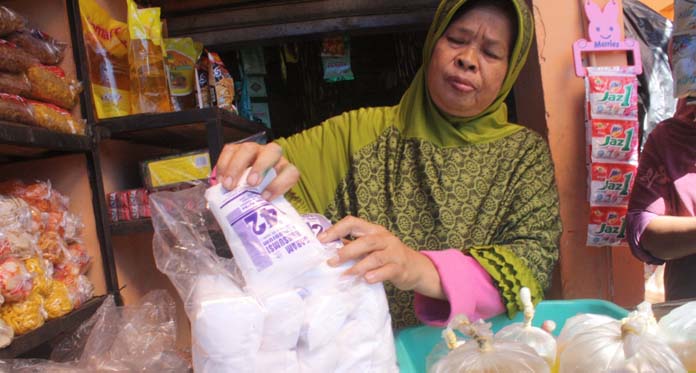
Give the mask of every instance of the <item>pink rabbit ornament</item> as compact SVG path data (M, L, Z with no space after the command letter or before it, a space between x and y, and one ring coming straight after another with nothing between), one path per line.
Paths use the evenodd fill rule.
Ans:
M620 8L616 0L610 0L602 10L593 0L583 0L584 7L588 20L588 33L590 40L582 39L577 40L573 45L575 72L578 77L584 77L587 73L582 61L582 53L595 52L633 51L634 63L633 69L636 75L642 74L642 68L639 45L636 40L629 38L621 41L621 27L619 24L619 16Z

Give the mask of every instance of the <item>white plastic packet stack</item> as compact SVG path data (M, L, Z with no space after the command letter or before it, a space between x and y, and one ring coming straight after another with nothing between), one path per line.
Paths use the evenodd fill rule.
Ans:
M221 273L222 264L208 254L192 255L196 247L187 247L186 260L167 261L155 249L159 268L169 275L184 299L192 326L194 371L199 372L398 372L388 304L382 284L367 284L363 279L342 275L354 263L346 263L334 269L325 263L342 245L340 240L327 245L320 244L315 235L331 226L324 216L311 214L301 217L283 197L269 202L261 199L260 192L275 175L271 171L259 187L240 186L232 191L226 191L220 185L209 188L205 193L208 206L221 227L236 263L244 278L245 286L232 275ZM183 280L180 271L196 277L191 290L187 290L190 280ZM196 241L196 233L187 235L183 240ZM165 208L154 208L153 219L158 220L155 216ZM167 229L184 235L168 223ZM181 265L195 267L196 271L182 269ZM201 258L205 265L190 263ZM165 203L155 196L154 203Z

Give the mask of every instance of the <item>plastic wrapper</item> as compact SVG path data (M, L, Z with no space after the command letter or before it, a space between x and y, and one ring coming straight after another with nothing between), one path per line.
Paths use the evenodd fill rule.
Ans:
M0 120L15 122L26 124L34 124L34 119L33 112L26 100L19 96L2 93L0 93Z
M271 169L258 187L250 187L243 182L232 191L227 191L219 184L207 190L205 196L211 211L221 225L222 230L249 289L260 294L272 292L290 290L292 286L291 280L310 269L316 267L324 258L325 250L291 205L282 196L271 203L261 198L260 194L276 174ZM245 182L249 170L240 179Z
M9 257L4 259L0 265L0 291L6 302L20 302L25 300L33 290L33 276L29 273L21 260Z
M67 314L73 309L73 302L68 288L64 282L52 280L50 282L50 291L44 299L44 308L46 311L47 319L54 319Z
M160 8L150 8L138 9L137 4L131 0L127 0L128 14L128 26L130 39L129 44L130 86L131 108L132 114L145 113L159 113L172 111L164 59L162 32L162 26L160 18Z
M45 231L40 235L38 243L38 247L44 257L49 260L54 264L62 262L65 254L66 248L64 240L60 236L57 232L49 231Z
M52 130L57 132L69 134L84 135L86 125L84 119L76 119L68 112L56 106L49 104L33 101L31 101L30 104L33 110L35 124L41 127Z
M465 315L460 315L453 318L443 333L443 337L451 351L443 358L431 366L428 373L474 372L551 372L550 368L546 361L542 358L530 347L522 343L510 341L501 341L494 339L490 330L491 324L480 320L471 324ZM472 340L457 347L457 339L454 333L455 328L465 335L471 336Z
M17 30L24 28L26 22L24 18L14 11L4 6L0 6L0 36L5 35Z
M1 92L13 95L26 96L30 93L31 88L31 84L28 79L25 73L18 73L0 72L0 92Z
M590 202L594 205L624 206L628 204L631 189L635 181L635 177L637 169L636 164L616 163L593 163L591 167Z
M7 39L39 60L42 64L51 65L57 65L62 61L67 44L56 40L49 35L37 29L31 30L21 30L9 35Z
M127 115L131 113L129 65L128 60L128 25L114 19L94 0L80 0L79 5L83 28L83 33L89 66L90 81L97 117L102 119Z
M17 73L23 72L33 65L38 64L38 60L29 54L19 48L14 44L0 38L0 70L8 72Z
M64 234L65 240L69 243L79 242L79 238L84 228L84 225L80 217L72 213L66 212L63 217L64 221L63 220Z
M212 52L208 52L209 66L209 80L212 105L217 107L236 111L234 104L235 93L234 80L217 53Z
M37 291L41 296L46 297L52 292L52 281L51 276L52 270L46 270L45 266L51 266L50 262L45 261L37 257L32 257L24 261L27 271L33 274L33 289Z
M6 303L0 308L0 318L12 328L15 334L20 335L36 329L42 326L45 322L47 316L43 304L43 297L35 291L30 294L28 298L22 302Z
M687 370L691 372L696 371L696 302L692 301L672 310L666 315L661 318L658 324L662 335L669 345L677 354Z
M587 67L588 76L586 80L587 86L587 95L590 105L590 117L593 119L610 119L636 121L638 118L638 85L637 78L631 69L627 68L601 67Z
M524 307L524 322L520 323L514 323L503 328L494 335L497 341L509 341L518 342L527 345L532 348L546 361L550 368L554 366L556 355L556 340L550 333L540 328L535 327L531 324L534 317L534 307L531 300L531 295L528 288L523 287L520 292L520 298Z
M94 296L94 286L85 275L80 275L74 278L68 278L65 280L70 280L69 282L65 282L68 288L70 299L75 309L79 308L83 304Z
M627 371L650 372L686 372L685 368L673 350L658 335L658 327L653 315L650 304L643 303L638 306L638 310L630 313L625 319L606 322L601 322L597 325L577 332L565 343L562 351L559 356L559 373L572 372Z
M696 5L693 1L687 0L675 0L674 5L675 33L696 33Z
M91 258L82 243L74 242L69 244L67 248L67 260L72 263L74 263L79 270L79 274L85 274L89 268L91 264Z
M191 324L193 363L196 372L215 372L224 371L247 372L286 371L312 372L335 371L358 372L397 372L395 351L386 296L381 284L369 285L355 278L340 276L347 268L331 268L324 261L335 254L336 245L322 246L322 260L316 265L294 276L283 286L274 291L261 294L251 290L235 261L221 257L217 253L229 254L227 242L210 238L222 235L215 218L206 207L205 185L176 192L160 192L150 195L155 233L153 241L154 256L159 269L168 276L181 296ZM313 236L325 225L330 225L325 218L314 217L302 222L304 234ZM257 231L265 222L262 217L256 224Z
M198 108L206 108L211 107L211 100L209 78L209 62L207 56L207 50L202 58L200 58L196 65L195 74L196 72L196 100Z
M31 85L29 97L42 101L56 105L62 108L70 110L76 105L79 100L79 94L82 90L82 84L74 80L66 78L65 73L61 68L54 66L35 65L28 68L26 74Z
M638 163L639 143L638 123L631 121L591 120L588 122L591 127L591 162L627 162Z
M170 93L173 110L178 111L196 108L196 97L195 93L196 81L195 65L201 54L203 48L201 44L195 42L190 38L171 38L164 40L166 48L166 65L168 73Z
M333 82L353 80L354 76L351 67L350 41L348 37L340 36L325 38L322 43L322 50L321 55L324 74L324 80L328 82Z

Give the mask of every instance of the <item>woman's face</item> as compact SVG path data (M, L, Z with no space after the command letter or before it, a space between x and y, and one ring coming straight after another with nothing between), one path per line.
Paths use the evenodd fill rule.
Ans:
M485 110L495 99L500 91L507 72L512 33L510 20L497 8L483 5L473 8L451 24L436 44L427 70L427 84L431 98L440 110L450 115L458 117L473 117Z

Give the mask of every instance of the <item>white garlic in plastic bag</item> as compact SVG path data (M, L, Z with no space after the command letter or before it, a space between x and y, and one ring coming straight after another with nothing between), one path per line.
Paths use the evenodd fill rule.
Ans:
M523 287L520 292L520 297L524 307L524 322L511 324L503 328L495 334L495 339L499 341L512 341L522 343L532 348L547 362L550 367L553 367L556 356L556 341L554 337L546 331L531 325L534 315L534 307L531 298L531 294L529 288Z
M658 324L663 337L678 356L688 371L696 371L696 301L692 301L674 309L662 318Z

